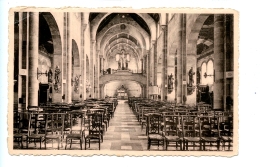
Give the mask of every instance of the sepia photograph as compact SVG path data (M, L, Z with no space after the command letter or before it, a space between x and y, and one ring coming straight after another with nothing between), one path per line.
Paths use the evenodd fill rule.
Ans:
M189 10L179 9L149 9L131 10L120 8L101 9L73 8L64 9L44 8L19 8L9 9L9 70L8 149L10 154L53 155L57 154L78 155L116 155L120 156L131 155L135 156L150 155L208 155L233 156L238 154L238 16L238 12L234 10L220 9Z

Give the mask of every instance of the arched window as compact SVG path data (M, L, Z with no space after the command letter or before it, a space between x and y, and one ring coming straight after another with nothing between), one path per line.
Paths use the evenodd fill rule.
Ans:
M210 75L212 76L208 76L206 79L207 79L207 84L212 85L214 81L214 76L213 77L212 75L214 75L214 72L213 61L211 60L209 60L207 64L207 75Z
M206 77L205 79L204 75L207 69L205 61L201 66L201 85L206 85L207 84Z

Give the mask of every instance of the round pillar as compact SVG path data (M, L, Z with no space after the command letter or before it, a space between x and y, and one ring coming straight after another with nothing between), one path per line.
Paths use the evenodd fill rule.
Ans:
M215 15L214 16L214 60L215 78L213 92L214 98L213 96L214 101L213 106L214 104L214 109L223 109L223 100L224 80L224 25L223 27L224 21L224 15L222 14L217 14Z
M38 58L38 49L39 43L38 45L39 29L39 13L37 12L30 12L29 19L29 63L28 76L29 82L28 101L28 105L31 106L38 106L38 90L39 84L37 78Z
M72 74L72 40L70 36L71 31L70 30L70 13L67 13L67 78L66 82L67 88L67 93L65 99L68 102L66 103L71 103L72 97L72 88L71 84Z

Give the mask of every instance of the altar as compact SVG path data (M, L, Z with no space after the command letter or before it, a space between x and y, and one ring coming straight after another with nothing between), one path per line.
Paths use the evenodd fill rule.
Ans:
M118 89L117 90L117 99L119 100L123 100L128 99L128 95L127 90L123 85Z

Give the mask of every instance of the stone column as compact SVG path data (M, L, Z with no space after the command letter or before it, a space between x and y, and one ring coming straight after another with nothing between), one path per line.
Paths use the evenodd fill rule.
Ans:
M162 62L161 79L161 83L162 87L161 92L161 99L162 101L166 100L165 98L167 95L167 80L166 82L167 78L167 66L166 68L167 64L167 33L168 33L167 29L167 25L163 25L161 26L163 33L162 31L163 39L163 49Z
M83 13L82 22L82 28L81 26L82 30L81 43L81 51L82 61L81 66L82 86L81 85L82 91L81 90L82 95L82 99L80 100L85 100L86 98L86 56L84 48L86 48L83 46L85 46L84 42L85 38L85 32L87 25L88 24L84 22L85 15Z
M39 84L37 78L38 58L38 49L39 43L38 45L39 29L39 13L37 12L30 12L29 15L29 67L28 72L29 86L28 105L31 106L38 106L38 94Z
M184 95L187 101L187 83L188 82L187 79L188 71L186 69L187 64L186 47L186 14L182 14L182 25L181 23L182 31L182 40L181 38L182 44L182 102L184 102L183 100ZM196 69L193 70L196 71ZM186 101L185 103L186 103L188 102ZM194 79L195 81L195 78Z
M61 94L58 94L58 96L56 100L55 96L57 96L57 94L54 90L53 97L53 102L60 102L60 101L64 102L66 101L66 97L65 96L65 101L62 98L62 96L67 94L67 86L66 86L68 82L67 77L67 45L68 40L67 39L67 17L68 13L66 12L64 12L63 21L63 52L62 59L61 76L61 81L62 87ZM54 68L53 71L55 70ZM67 82L62 82L65 81Z
M150 76L149 74L150 79L150 83L148 84L152 83L150 84L154 85L154 63L155 65L154 56L154 52L155 42L153 39L151 47L151 51L149 55L149 72Z
M103 56L101 54L100 56L100 75L103 75L103 69L104 71L103 64L104 64L103 60Z
M150 74L149 64L151 64L149 60L149 51L147 51L146 59L145 63L146 61L146 66L145 64L146 70L145 68L146 72L146 79L147 77L146 86L146 98L149 98L149 88L150 76L149 78Z
M141 72L143 75L143 59L141 59Z
M100 88L99 83L100 69L99 71L100 67L100 62L99 64L100 58L99 60L100 55L99 57L100 50L98 50L96 51L96 55L95 59L96 61L96 65L95 69L96 67L95 72L95 85L93 86L97 87L95 89L95 97L98 98L100 97L100 92L99 94Z
M153 75L154 73L153 77L154 81L153 80L154 83L152 84L157 85L157 41L154 41L153 46L153 55L154 53L153 60L154 67L153 72L154 72Z
M213 91L214 97L213 96L214 102L214 109L223 109L223 102L224 96L223 98L224 88L224 15L222 14L218 14L214 15L214 60L215 78Z
M178 21L179 19L177 26L178 24L178 28L177 43L177 48L178 46L177 52L177 56L176 54L177 58L177 94L176 92L177 99L177 103L182 103L183 100L182 95L183 91L182 86L183 82L181 81L183 81L182 68L182 61L183 63L182 54L183 49L182 46L182 18L183 14L178 14Z
M72 78L71 74L72 76L72 40L70 34L71 33L70 28L71 28L70 25L71 25L70 22L71 21L70 18L70 13L68 13L67 16L67 79L66 81L67 89L65 101L66 99L67 103L71 103L72 97L72 87L71 82Z
M94 75L94 64L95 66L94 62L95 64L94 60L94 56L96 52L95 53L96 46L96 42L97 41L93 40L91 42L90 54L89 65L89 76L90 76L89 78L91 87L90 92L91 98L95 97L94 96L94 88L95 90L94 86L95 88Z
M19 63L18 66L19 71L18 80L18 108L22 106L21 105L19 102L19 98L23 97L22 96L22 74L21 76L20 71L22 68L22 61L23 47L22 49L23 45L23 19L24 21L23 16L23 12L19 12L19 44L18 63Z

